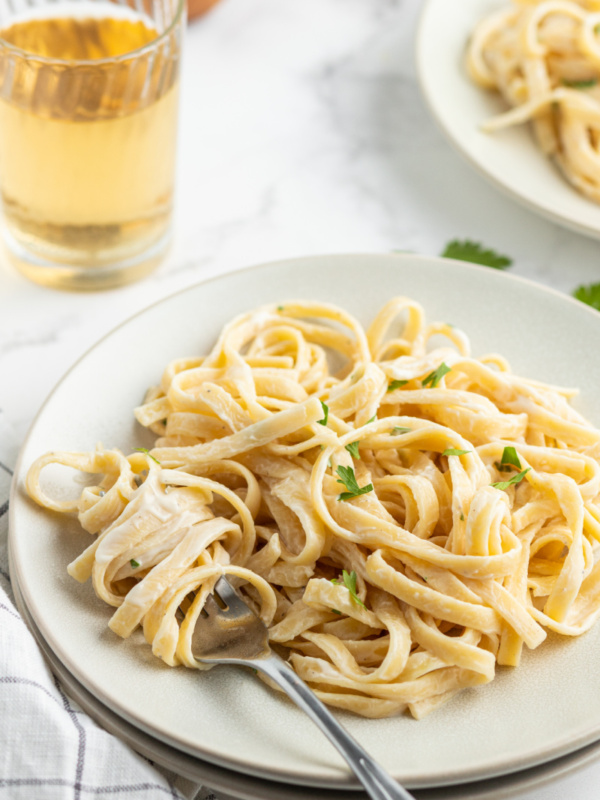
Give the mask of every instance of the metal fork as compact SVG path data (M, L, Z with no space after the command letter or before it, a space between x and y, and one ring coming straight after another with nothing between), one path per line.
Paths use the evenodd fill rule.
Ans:
M298 677L285 661L269 648L267 627L263 623L237 594L226 578L221 577L215 587L215 594L224 606L220 606L214 595L208 596L203 613L199 617L192 636L192 653L197 660L213 664L227 663L249 666L267 675L312 719L346 760L372 800L415 800L412 796L379 765L346 731L302 679Z

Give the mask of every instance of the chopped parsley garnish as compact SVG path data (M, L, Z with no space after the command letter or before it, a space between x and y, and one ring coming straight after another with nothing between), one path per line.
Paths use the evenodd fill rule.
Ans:
M160 461L153 456L152 456L147 448L139 447L141 448L135 448L135 451L141 452L145 454L154 461L158 464L160 465Z
M465 519L464 513L461 512L460 516L460 520L462 521L466 520Z
M600 311L600 283L596 283L585 286L583 285L579 287L573 292L573 296L578 300L590 306L599 311Z
M409 380L394 380L388 385L387 392L390 392L395 390L407 384Z
M318 420L317 423L326 426L328 421L329 408L322 400L320 401L322 406L324 417L322 420Z
M331 612L337 614L337 615L341 615L341 611L331 608L333 609L330 609Z
M352 467L348 467L338 466L336 471L340 478L336 481L345 486L347 491L340 494L338 498L339 501L346 501L350 499L373 491L373 485L370 483L363 487L359 487Z
M450 448L450 449L445 450L442 455L445 456L461 456L472 452L473 451L457 449Z
M521 463L518 456L515 448L511 446L504 447L503 453L500 464L505 467L509 466L513 466L520 470L521 470Z
M412 429L408 427L396 426L391 430L390 435L391 435L395 436L410 432L412 431Z
M521 482L526 474L530 471L531 468L528 468L516 474L511 478L507 481L492 483L491 486L500 490L505 490L508 486L517 484Z
M359 597L357 593L357 573L353 571L349 573L344 569L342 572L342 580L343 584L348 590L353 600L366 609L366 607L362 600ZM339 585L340 581L336 579L332 579L332 583Z
M511 266L513 260L508 257L497 253L491 249L487 249L481 244L467 240L461 241L456 239L449 242L442 253L442 257L465 261L478 264L496 269L505 269Z
M345 449L351 454L353 458L360 459L359 448L359 441L355 441L345 446Z
M593 78L581 80L574 80L562 79L562 84L567 87L581 90L585 89L592 88L598 84L598 80L595 76Z
M424 388L429 385L433 388L437 387L442 377L451 371L451 368L447 366L443 361L442 363L438 368L427 375L422 381L422 387Z
M130 564L132 568L138 568L140 565L141 564L134 559L130 559Z
M377 419L377 415L375 413L365 424L365 425L375 421Z
M279 305L278 307L277 305L277 311L281 312L284 311L284 307L283 305Z

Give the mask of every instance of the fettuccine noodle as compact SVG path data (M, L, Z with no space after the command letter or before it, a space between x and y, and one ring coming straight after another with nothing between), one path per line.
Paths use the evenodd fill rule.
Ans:
M537 141L543 152L554 159L568 180L581 192L595 201L600 202L600 4L597 0L513 0L512 5L495 12L481 22L474 31L469 44L467 61L470 77L483 88L498 90L513 109L484 123L483 129L491 132L530 120Z
M370 717L382 717L408 710L419 719L461 690L492 681L497 664L518 666L523 646L537 648L550 630L570 637L585 633L600 615L600 567L595 558L600 540L600 434L569 405L573 391L514 376L502 356L471 357L466 335L446 323L427 324L419 303L401 296L386 303L366 332L352 316L333 305L295 301L246 313L227 324L209 355L173 361L134 416L158 437L151 452L99 448L89 453L50 452L37 460L28 471L27 490L45 508L77 515L83 529L96 538L67 568L79 582L90 578L97 595L116 609L108 626L124 638L140 626L154 653L168 664L202 669L191 651L191 633L205 601L221 575L229 576L268 626L271 641L288 648L290 664L326 703ZM49 497L41 486L40 473L49 464L65 465L99 477L73 502Z

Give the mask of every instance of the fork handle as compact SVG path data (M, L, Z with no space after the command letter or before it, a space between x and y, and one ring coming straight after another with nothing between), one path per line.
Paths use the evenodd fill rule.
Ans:
M375 761L337 721L331 713L300 677L275 653L263 659L253 660L250 665L266 674L312 719L346 760L372 800L414 800L413 796L396 781Z

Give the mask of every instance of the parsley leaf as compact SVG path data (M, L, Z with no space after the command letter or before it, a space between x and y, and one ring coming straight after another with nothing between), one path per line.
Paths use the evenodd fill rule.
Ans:
M529 472L531 468L528 468L523 471L516 474L511 478L507 481L492 483L491 486L500 490L505 490L508 486L517 484L522 481L525 475Z
M520 470L521 470L521 464L515 448L511 446L508 446L504 448L502 457L500 462L501 466L513 466Z
M409 380L394 380L388 385L387 392L390 392L395 390L407 384Z
M449 242L442 253L442 257L455 259L490 267L496 269L505 269L512 265L512 259L504 255L501 255L490 249L485 249L483 245L469 240L461 241L456 239Z
M353 571L349 573L343 569L342 574L343 584L348 590L353 600L364 608L367 608L357 593L357 573ZM332 583L340 586L340 581L336 579L332 579Z
M361 458L359 452L359 441L355 441L345 446L345 448L354 458L359 459Z
M583 285L579 287L573 292L573 296L578 300L600 311L600 283L597 283L585 286Z
M395 435L400 435L412 431L412 429L408 427L395 426L390 433L390 435L397 436Z
M357 603L366 608L365 604L362 601L358 596L357 591L357 574L354 570L350 573L343 569L342 575L344 584L350 593L352 597Z
M135 448L135 451L144 453L145 454L154 461L158 464L160 465L160 461L159 461L153 456L152 456L147 448L139 447L141 448Z
M442 363L437 369L433 371L422 380L422 386L423 388L429 385L434 388L438 385L442 377L451 371L451 368L447 366L443 361Z
M444 456L461 456L473 452L471 451L451 448L446 450L441 454Z
M572 80L562 79L562 84L570 88L579 89L586 89L594 87L598 84L598 79L595 77L589 79L583 80Z
M355 476L354 469L351 467L338 466L336 471L340 478L336 482L343 484L347 491L340 494L338 498L339 501L346 501L350 499L373 491L373 485L370 483L363 487L359 487Z
M130 559L130 564L132 568L138 568L140 565L141 564L134 559Z
M329 408L328 407L321 399L322 410L323 408L324 417L322 420L318 420L317 423L326 426L328 421Z

